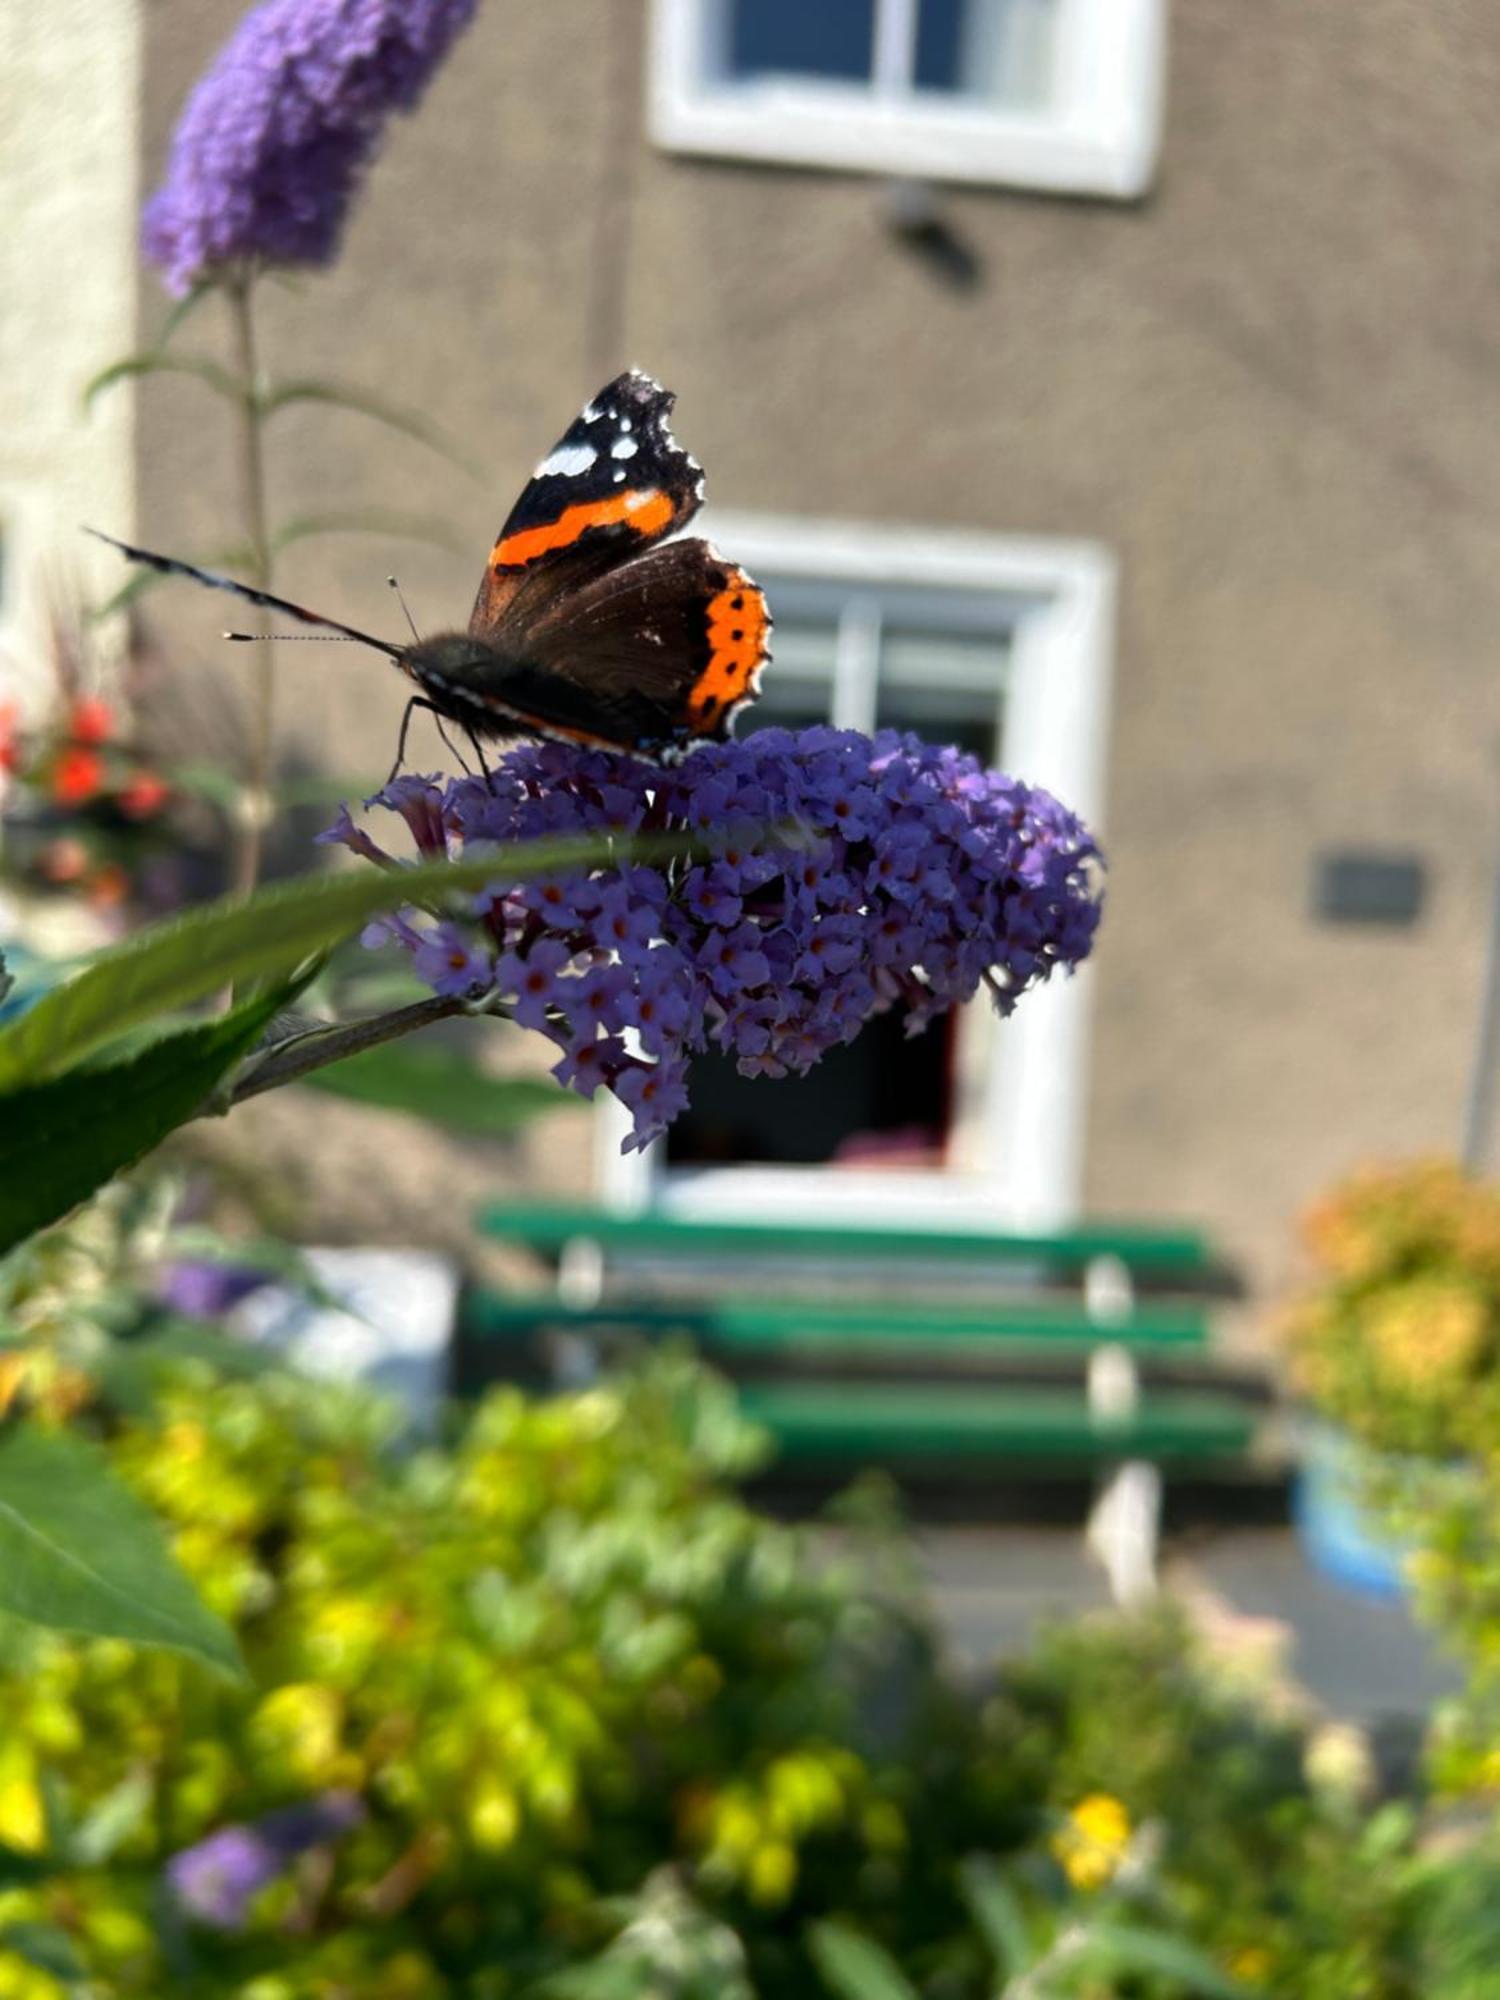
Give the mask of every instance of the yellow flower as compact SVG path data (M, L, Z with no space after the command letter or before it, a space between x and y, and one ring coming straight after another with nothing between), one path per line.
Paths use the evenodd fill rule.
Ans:
M0 1749L0 1838L9 1846L30 1854L41 1853L47 1842L46 1814L37 1778L36 1760L31 1747L18 1739L13 1738Z
M1240 1948L1230 1955L1229 1969L1234 1978L1250 1983L1261 1983L1269 1976L1273 1965L1272 1953L1265 1947L1260 1945L1249 1945Z
M1089 1890L1100 1888L1114 1877L1128 1847L1132 1831L1129 1815L1123 1803L1109 1794L1097 1793L1086 1796L1074 1807L1051 1843L1053 1852L1075 1888Z
M1473 1371L1485 1347L1489 1331L1487 1304L1475 1287L1461 1279L1427 1275L1387 1289L1366 1306L1366 1329L1373 1353L1387 1380L1412 1392L1430 1391L1445 1378L1454 1386Z
M747 1872L748 1889L752 1901L764 1908L774 1908L785 1902L795 1886L797 1871L796 1852L788 1842L773 1840L760 1844L751 1855Z

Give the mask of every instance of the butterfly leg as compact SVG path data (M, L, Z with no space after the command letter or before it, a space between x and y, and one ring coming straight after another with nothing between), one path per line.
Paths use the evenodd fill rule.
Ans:
M492 783L493 774L485 758L483 748L477 736L472 728L467 728L466 732L487 784Z
M390 784L400 772L405 761L406 743L413 710L422 709L437 713L432 708L432 704L420 696L413 696L406 702L400 727L395 758L385 783Z
M413 696L406 702L399 734L396 756L386 782L391 783L404 765L407 736L413 711L421 709L432 714L438 731L449 751L468 776L473 774L469 764L448 733L443 712L423 696ZM478 759L481 770L488 781L491 775L479 743L472 730L465 731Z
M444 717L434 707L433 712L437 729L447 749L468 776L474 775L462 752L456 746L445 725Z

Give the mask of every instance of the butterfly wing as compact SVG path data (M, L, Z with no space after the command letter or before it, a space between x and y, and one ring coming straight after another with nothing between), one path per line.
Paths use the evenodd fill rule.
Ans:
M702 540L675 541L616 567L552 603L547 613L521 631L507 619L505 649L448 670L444 694L461 702L486 732L526 731L596 745L669 756L702 741L727 739L735 712L755 697L772 624L763 593L752 578Z
M673 439L666 421L676 398L650 377L635 371L618 376L593 398L541 462L513 508L493 548L468 626L473 637L502 645L502 628L511 623L534 624L548 603L648 549L686 524L702 502L702 469Z

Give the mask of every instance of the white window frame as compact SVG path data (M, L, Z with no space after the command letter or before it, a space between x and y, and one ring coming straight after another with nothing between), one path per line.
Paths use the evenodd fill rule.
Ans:
M621 1155L629 1114L604 1092L598 1100L596 1181L603 1200L624 1212L652 1206L684 1216L738 1215L836 1220L882 1217L907 1224L1041 1229L1065 1225L1080 1212L1085 1137L1091 976L1088 967L1025 995L1005 1029L1004 1061L986 1060L978 1127L979 1156L973 1171L837 1172L821 1167L667 1168L663 1146ZM1052 791L1099 831L1102 825L1117 586L1115 558L1100 544L709 511L700 526L754 574L885 590L990 592L1014 609L1001 746L1002 768Z
M878 0L875 60L870 86L784 79L755 85L716 78L712 53L719 0L652 0L649 70L649 125L654 142L670 151L769 161L938 181L984 183L1125 200L1139 199L1153 183L1160 147L1166 71L1167 0L1060 0L1056 90L1052 103L1035 109L1009 110L905 88L916 0Z

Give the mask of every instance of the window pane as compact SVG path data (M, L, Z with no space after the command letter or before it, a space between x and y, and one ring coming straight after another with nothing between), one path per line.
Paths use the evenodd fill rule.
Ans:
M1037 108L1049 102L1053 94L1057 20L1061 0L920 0L915 66L916 88L944 92L1016 109Z
M667 1142L668 1165L827 1164L849 1170L939 1165L950 1118L953 1048L952 1016L937 1020L916 1038L905 1037L903 1010L895 1009L869 1023L854 1042L831 1049L805 1077L741 1078L732 1058L714 1050L692 1060L690 1108L670 1127Z
M991 764L997 758L1002 695L1009 654L1009 637L1004 634L969 634L888 624L883 633L877 706L877 726L915 731L932 741L955 743Z
M779 75L864 82L869 80L873 56L874 0L729 0L727 55L729 75L739 79Z
M735 733L739 739L750 735L757 729L772 726L797 729L829 722L837 636L832 617L800 616L777 612L772 639L772 660L763 671L760 697L738 720Z

